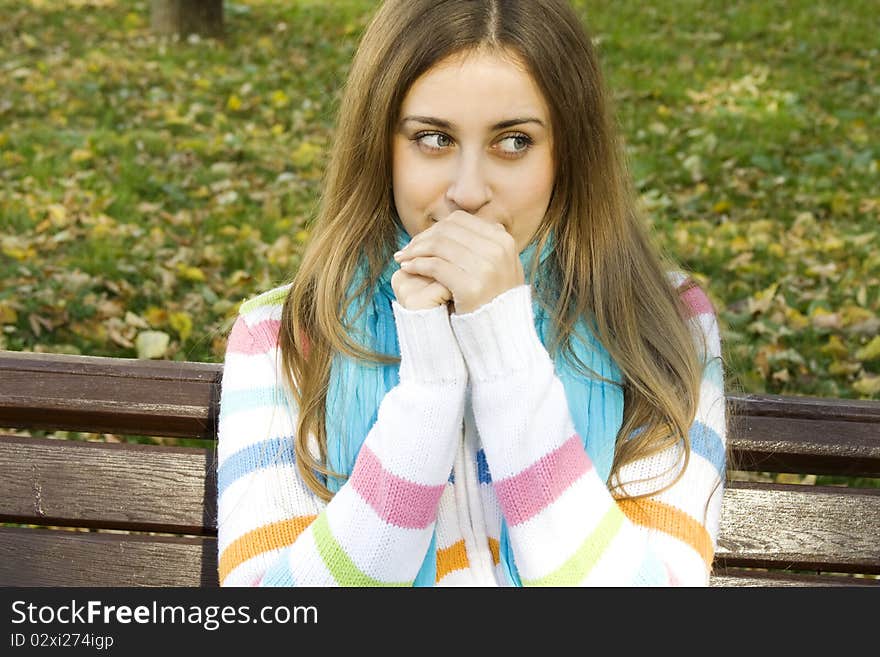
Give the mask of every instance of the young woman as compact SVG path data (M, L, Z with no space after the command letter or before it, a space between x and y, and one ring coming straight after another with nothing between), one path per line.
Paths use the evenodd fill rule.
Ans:
M380 6L363 36L344 92L319 215L302 264L292 283L245 301L230 335L222 385L218 454L219 577L222 585L312 586L707 585L716 543L724 478L726 425L721 350L716 319L707 296L658 252L636 213L595 52L577 15L566 1L389 0Z

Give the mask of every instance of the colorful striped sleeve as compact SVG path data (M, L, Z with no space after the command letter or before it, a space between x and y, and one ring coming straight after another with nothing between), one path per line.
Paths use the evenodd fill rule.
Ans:
M692 315L687 320L693 331L701 331L707 338L698 410L690 431L690 456L681 478L667 490L639 500L615 500L584 450L569 413L564 388L554 371L552 361L538 338L531 320L530 287L522 286L499 296L494 302L468 315L453 316L453 327L471 372L480 371L483 376L471 379L473 409L497 496L507 523L517 569L524 585L576 586L667 585L707 585L717 539L725 466L725 406L717 320L706 295L694 286L681 295ZM620 481L643 483L626 486L629 495L656 490L680 470L681 445L621 468ZM495 346L476 348L481 343Z
M401 383L386 394L349 479L327 504L306 487L297 470L293 443L297 410L281 384L277 338L286 288L279 288L244 303L228 339L223 373L218 432L218 573L221 586L382 586L410 584L421 566L432 535L440 496L451 469L464 409L466 370L450 327L446 309L413 312L394 307L401 345Z

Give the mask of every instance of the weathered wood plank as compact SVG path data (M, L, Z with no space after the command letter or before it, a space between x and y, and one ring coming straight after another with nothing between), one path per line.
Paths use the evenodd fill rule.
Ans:
M0 426L8 428L55 429L94 432L105 432L163 436L214 438L218 407L222 364L160 361L0 351Z
M0 521L47 525L94 527L161 532L197 534L214 533L216 526L216 470L214 449L151 446L0 436Z
M769 571L763 572L741 569L721 569L720 572L713 573L710 577L710 587L801 587L805 586L814 587L851 587L856 586L861 587L880 586L880 580L854 577L845 575L821 575L793 573L782 571Z
M735 482L729 485L724 494L716 561L727 567L735 566L757 568L769 567L839 572L880 573L880 542L877 537L880 526L880 489L868 489L748 483Z
M768 416L809 419L822 421L827 420L866 422L880 424L880 403L873 400L857 400L806 396L761 394L727 394L727 407L737 415Z
M188 587L217 586L216 539L211 537L178 537L0 527L0 586L183 586Z
M765 416L739 416L731 418L728 439L732 452L729 465L738 470L799 473L830 474L845 476L880 477L880 425L870 422L827 420Z

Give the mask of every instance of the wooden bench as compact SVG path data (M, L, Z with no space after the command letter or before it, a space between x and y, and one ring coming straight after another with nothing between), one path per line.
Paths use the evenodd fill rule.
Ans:
M118 359L0 351L0 538L0 586L216 586L215 432L222 364ZM880 567L880 489L729 480L725 491L719 544L711 584L718 586L791 585L879 585ZM739 471L880 477L880 402L775 396L733 395L729 396L731 454ZM31 437L33 429L203 439L203 448Z

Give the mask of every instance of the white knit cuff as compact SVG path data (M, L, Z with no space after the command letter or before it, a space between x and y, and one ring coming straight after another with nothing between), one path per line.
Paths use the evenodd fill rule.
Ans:
M530 368L537 363L549 360L549 356L535 329L531 297L531 286L522 285L504 292L491 301L472 312L463 314L453 314L450 319L452 328L466 363L471 381L486 381L499 379Z
M409 310L400 305L395 299L391 301L397 329L401 360L399 374L401 381L412 380L427 384L467 384L467 369L449 322L449 314L445 304L430 309L418 310Z

